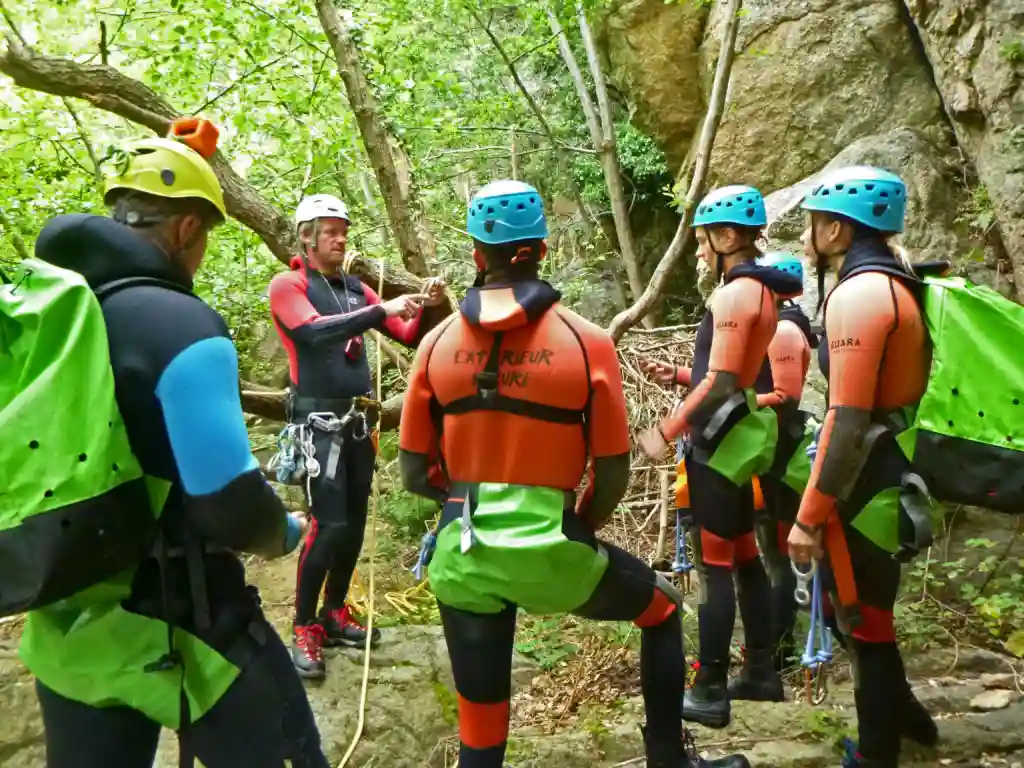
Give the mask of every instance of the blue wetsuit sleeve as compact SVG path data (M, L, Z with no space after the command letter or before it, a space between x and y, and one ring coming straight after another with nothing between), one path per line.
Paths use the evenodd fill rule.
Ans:
M156 395L162 408L166 428L185 494L189 519L209 541L237 550L272 556L284 554L288 513L263 477L257 461L250 448L241 407L238 379L237 353L230 339L217 335L196 341L177 354L165 367L156 385Z

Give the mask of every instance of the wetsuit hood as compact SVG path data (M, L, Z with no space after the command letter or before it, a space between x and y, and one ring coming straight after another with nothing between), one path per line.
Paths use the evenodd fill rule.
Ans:
M791 301L787 301L782 307L778 316L779 321L786 320L794 323L801 331L804 335L812 349L818 347L820 339L818 335L813 331L810 320L799 305Z
M44 226L37 239L35 247L36 257L51 264L83 274L92 289L112 281L130 277L151 277L175 283L191 290L194 283L186 271L176 264L156 245L129 227L107 217L87 214L69 214L53 218Z
M490 284L485 286L470 288L459 306L460 312L469 323L490 331L505 331L534 322L561 299L560 292L544 280L535 279L515 282Z
M749 261L738 264L730 270L725 279L726 283L741 277L748 277L760 282L782 299L792 298L801 294L803 290L802 281L797 277L789 273L778 270L772 267L761 266Z

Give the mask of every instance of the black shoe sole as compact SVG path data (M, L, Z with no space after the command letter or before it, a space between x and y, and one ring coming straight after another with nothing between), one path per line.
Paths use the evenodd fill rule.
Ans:
M326 669L322 668L315 670L304 669L293 663L294 666L299 676L304 679L311 680L323 679L326 675Z
M365 647L365 641L354 641L343 638L335 638L329 637L324 640L323 645L326 648L348 647L361 649ZM376 648L379 644L382 638L378 637L377 639L371 640L371 647Z
M721 729L725 728L730 724L731 718L731 712L724 715L709 715L704 713L696 712L684 708L683 719L686 722L696 723L712 729Z

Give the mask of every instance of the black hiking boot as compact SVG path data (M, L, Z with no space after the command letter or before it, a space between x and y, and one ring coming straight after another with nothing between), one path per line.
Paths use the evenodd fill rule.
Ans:
M697 672L693 686L685 692L683 706L683 720L701 724L711 728L724 728L730 723L731 710L727 688L725 666L721 663L702 663Z
M321 652L325 633L324 628L317 623L306 625L300 625L293 627L293 643L291 652L293 663L301 677L308 679L322 679L325 675L326 671Z
M785 696L783 682L774 664L773 654L770 649L747 649L744 655L743 664L739 675L728 683L728 695L731 700L740 700L774 702L785 702Z
M350 607L346 604L342 609L322 610L321 617L326 634L324 645L330 647L344 645L362 648L366 644L367 629L352 617ZM380 630L374 627L371 639L371 645L375 646L379 643L381 636Z
M694 744L692 736L688 730L684 728L682 738L662 739L653 737L647 729L642 729L644 735L647 768L750 768L750 764L746 757L738 754L716 759L708 760L700 757Z

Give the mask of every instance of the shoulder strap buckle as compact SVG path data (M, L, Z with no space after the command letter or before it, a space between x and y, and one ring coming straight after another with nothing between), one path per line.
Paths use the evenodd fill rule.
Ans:
M486 402L492 401L498 393L500 356L503 332L499 331L494 334L492 345L487 361L483 370L476 374L475 378L477 385L478 396Z

